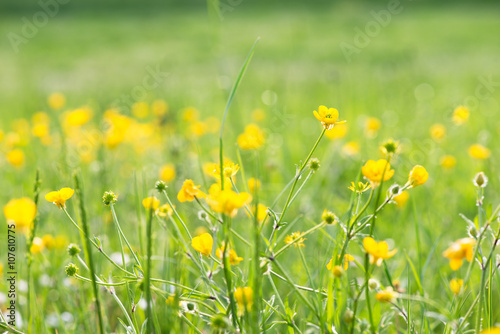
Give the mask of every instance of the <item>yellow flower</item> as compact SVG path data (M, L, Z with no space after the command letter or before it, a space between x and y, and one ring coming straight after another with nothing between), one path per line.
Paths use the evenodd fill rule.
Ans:
M197 120L198 118L199 111L196 108L192 107L186 107L182 112L182 117L184 121L189 122L193 122Z
M243 258L238 256L234 249L230 248L228 250L228 254L229 260L231 265L238 265L242 260L243 262ZM220 247L216 249L216 256L220 258L221 260L223 257L223 253L225 249L225 247L224 242Z
M21 167L24 163L25 159L25 155L23 151L19 149L13 149L7 153L7 157L6 157L8 162L15 167Z
M307 239L303 238L302 237L302 233L300 232L294 232L290 235L287 235L284 241L286 244L290 244L294 243L294 246L297 247L305 247L304 241Z
M170 182L171 181L175 178L176 174L175 166L172 164L168 163L161 167L159 174L159 178L164 181L166 182Z
M192 122L189 127L190 133L194 135L195 136L199 137L203 136L206 132L207 130L207 126L204 122L200 121L195 121L197 122Z
M44 123L38 123L33 126L32 131L33 136L37 137L38 138L42 138L48 136L49 134L50 128L49 130L49 125Z
M257 207L257 219L260 223L261 222L267 217L267 206L263 205L264 204L259 203ZM252 209L252 214L255 214L255 206L253 206Z
M455 157L450 155L446 155L440 158L440 164L443 168L448 169L450 169L454 167L456 165L456 161L457 162Z
M375 137L380 129L382 124L380 120L374 117L368 117L365 122L365 135L368 137Z
M64 121L64 125L67 127L78 127L84 125L89 122L92 116L92 110L88 107L82 107L69 112L65 115Z
M228 179L231 178L236 175L240 168L238 164L236 164L229 160L226 160L223 165L223 173L224 177ZM220 180L221 174L220 167L219 169L219 164L215 164L211 165L211 166L207 164L207 168L212 168L212 170L210 175L215 178ZM228 183L230 184L230 179Z
M471 157L477 159L483 160L489 158L491 154L491 151L487 148L482 145L478 144L474 144L469 147L468 152Z
M375 296L378 301L382 302L386 302L391 303L395 301L398 297L398 293L395 291L394 291L392 287L387 287L386 289L379 292Z
M256 109L252 111L252 117L253 121L258 122L264 121L266 117L266 114L264 110L260 109Z
M365 178L369 180L374 188L382 181L382 174L383 176L383 181L389 180L394 174L394 170L390 170L391 167L387 160L381 159L377 161L372 160L368 160L362 168L362 172ZM383 172L385 168L385 173Z
M347 134L348 130L347 124L343 123L338 123L338 125L326 131L325 134L328 138L332 140L337 139L343 138Z
M400 146L399 141L395 141L395 140L391 138L387 140L380 146L380 151L381 151L383 155L387 157L392 156L397 153L398 153Z
M354 257L353 256L349 254L345 254L344 259L343 269L346 270L348 269L350 260L351 261L354 261ZM332 270L333 262L333 258L328 262L327 267L328 270ZM337 256L340 257L340 255Z
M411 187L415 187L424 184L427 180L429 175L425 168L419 165L415 165L409 174L409 178L408 182Z
M494 327L496 328L491 328L483 331L479 334L500 334L500 327Z
M212 209L216 212L225 214L233 217L237 214L237 210L242 207L251 202L251 195L245 192L237 193L230 189L226 188L223 190L221 190L219 184L215 184L210 187L209 194L206 199L207 202Z
M248 181L248 187L250 192L253 193L254 193L260 190L261 183L260 180L254 178L250 178Z
M468 108L464 106L459 106L457 107L456 107L453 113L452 120L456 125L460 125L466 122L467 122L468 118L469 118L470 112Z
M49 234L46 234L41 238L43 243L44 248L48 249L49 250L53 249L56 245L56 242L53 236Z
M31 224L35 218L37 212L37 208L33 200L24 196L23 198L10 200L4 207L3 210L7 221L12 221L16 223L16 227L25 231Z
M168 105L164 100L155 100L152 104L152 111L155 116L161 116L165 115L168 111L169 106Z
M156 214L161 217L165 217L170 216L173 214L173 209L169 204L165 204L157 208ZM175 206L174 207L175 209Z
M440 140L444 138L446 134L446 129L444 125L438 123L433 125L432 125L429 131L431 136L434 140Z
M31 246L30 251L33 254L37 254L41 253L44 249L44 246L43 241L41 238L37 237L35 237Z
M403 207L407 202L409 198L409 192L405 190L398 195L394 197L393 196L393 200L396 204L396 206L401 207Z
M197 251L206 256L209 257L211 253L213 244L213 240L212 236L208 233L205 233L193 238L191 243L193 248Z
M457 279L455 278L450 281L450 288L454 295L458 295L460 292L463 285L463 280L461 279Z
M45 199L50 202L51 202L56 205L61 209L65 208L65 202L73 196L74 192L74 190L70 188L63 188L58 191L53 191L47 194L46 193Z
M389 247L386 241L376 242L372 237L365 237L363 240L363 245L366 251L370 256L370 263L375 264L379 267L384 259L388 259L395 255L397 251L396 249L389 251Z
M146 118L148 115L149 117L149 106L146 102L142 101L141 101L134 103L132 106L132 114L137 118L141 118L139 119Z
M350 186L347 188L354 192L360 193L360 194L368 190L372 186L368 183L370 182L362 183L364 182L359 182L356 184L353 182L351 182L351 186Z
M234 296L239 307L241 312L243 313L245 309L248 311L252 309L253 303L253 291L251 287L238 287L234 293Z
M48 104L52 109L57 110L63 108L66 102L66 99L64 95L60 93L52 93L48 98Z
M149 210L150 209L156 210L159 208L160 200L153 196L151 197L150 197L143 199L142 204L144 208Z
M265 141L264 134L262 130L260 129L258 125L254 124L250 124L245 127L244 132L238 136L237 141L238 144L241 149L246 150L257 149L264 145Z
M335 125L345 123L345 121L338 121L339 116L339 112L337 109L333 108L328 108L324 105L320 105L317 112L315 109L313 112L314 116L318 119L326 130L328 130L332 129Z
M360 145L356 142L351 141L351 142L346 143L342 148L342 154L346 156L355 156L358 154L359 154L360 149Z
M185 180L182 187L177 196L178 200L181 202L190 201L190 202L194 200L196 198L204 198L207 196L198 188L201 186L195 186L194 182L190 179L186 179L188 180Z
M468 262L472 262L473 254L474 247L476 243L475 239L471 238L463 238L456 241L447 249L443 252L443 256L449 259L450 268L455 271L459 269L462 266L464 257Z

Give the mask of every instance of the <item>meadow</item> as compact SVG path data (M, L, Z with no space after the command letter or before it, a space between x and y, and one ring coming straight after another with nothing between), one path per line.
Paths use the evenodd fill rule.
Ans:
M209 6L83 7L61 4L56 14L41 25L33 18L44 10L36 6L2 11L0 23L0 55L0 206L3 210L0 238L5 241L0 253L0 328L11 333L500 333L499 222L500 205L498 163L500 81L498 4L432 4L413 1L349 2L290 5L223 1L219 11ZM36 28L27 35L30 23Z

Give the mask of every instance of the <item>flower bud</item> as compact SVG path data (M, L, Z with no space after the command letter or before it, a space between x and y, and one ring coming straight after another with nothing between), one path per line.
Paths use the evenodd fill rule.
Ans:
M313 171L317 171L320 167L320 163L319 159L315 158L311 158L313 159L310 159L309 164L308 163L309 168Z
M78 245L72 243L72 244L69 245L67 249L68 253L71 257L78 255L81 251L81 250Z
M335 214L332 212L325 209L322 215L322 220L327 224L332 225L330 224L334 224L337 222L337 218Z
M111 205L116 203L118 197L115 193L111 191L108 191L104 193L103 198L103 203L107 206Z
M345 312L343 317L345 322L347 323L351 323L353 321L354 317L354 312L351 310L347 309Z
M229 318L228 320L224 315L219 313L213 317L212 316L211 324L212 328L217 331L223 331L229 328L230 326Z
M372 278L370 280L369 278L368 285L370 290L374 290L378 288L379 287L379 283L376 279Z
M332 270L334 277L339 278L341 278L343 276L344 272L343 268L341 266L337 265L335 266L334 266Z
M155 189L159 192L162 192L166 190L168 186L167 186L165 182L160 180L161 181L157 181L155 185Z
M75 264L71 263L65 267L66 274L70 277L71 277L75 276L78 272L79 269L78 268Z
M473 181L474 185L479 188L483 188L487 186L488 180L488 179L484 173L482 172L478 172L480 173L477 173Z

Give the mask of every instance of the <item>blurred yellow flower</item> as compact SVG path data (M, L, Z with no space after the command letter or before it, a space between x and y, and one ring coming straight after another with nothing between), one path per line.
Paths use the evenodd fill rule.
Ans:
M328 108L324 105L320 105L318 109L318 111L314 110L313 113L319 122L320 121L323 126L326 130L328 130L332 129L335 125L345 123L345 121L340 121L338 120L339 116L339 112L337 109L333 108Z
M456 125L460 125L466 122L469 118L470 112L468 108L464 106L459 106L455 108L453 113L452 120Z
M198 118L199 111L196 108L192 107L186 107L182 112L182 119L187 122L193 122L197 120Z
M56 242L53 236L49 234L46 234L41 238L43 243L44 248L48 249L46 250L51 250L56 246Z
M461 279L457 279L455 278L450 281L450 289L453 293L454 295L458 295L460 292L463 285L463 280Z
M378 118L372 117L368 117L365 121L365 135L370 138L375 137L380 129L382 124L380 120Z
M387 242L383 241L379 242L375 241L372 237L365 237L363 240L363 245L365 250L370 256L370 263L379 266L381 265L384 259L388 259L395 255L397 251L397 249L390 251Z
M15 199L10 200L4 207L3 210L7 221L12 221L16 223L17 228L25 231L31 224L35 218L37 212L37 208L33 200L24 196L23 198Z
M82 107L66 113L64 117L64 126L67 127L77 127L82 126L89 122L92 117L92 109L89 107Z
M22 167L25 161L25 155L23 151L19 149L13 149L7 153L6 159L11 165L15 167Z
M264 110L260 109L256 109L252 111L252 117L253 121L257 122L261 122L265 120L266 116L266 114Z
M257 179L252 177L248 181L248 187L250 192L253 193L254 193L260 190L261 183L260 180Z
M208 233L205 233L193 238L191 243L193 248L197 251L206 256L209 257L211 253L213 244L213 240L212 236Z
M463 238L456 241L447 249L443 252L443 256L450 260L449 264L451 269L455 271L459 269L462 266L464 257L468 262L472 262L473 254L474 247L476 243L475 239L471 238Z
M444 125L437 123L433 125L430 128L429 132L431 136L434 140L440 140L444 138L446 134L446 129Z
M337 125L330 129L325 132L325 134L330 140L339 139L345 137L348 131L348 127L346 123L338 123Z
M294 246L297 247L305 247L304 241L307 239L302 237L302 233L298 231L299 232L294 232L290 235L287 235L284 241L286 244L290 244L294 243Z
M370 181L373 187L378 186L382 181L382 176L384 181L390 180L394 174L394 170L389 169L391 168L390 164L387 160L383 159L379 159L378 161L368 160L362 168L362 173L366 179Z
M37 137L38 138L42 138L48 136L49 134L50 128L49 130L49 125L44 123L38 123L33 126L32 131L33 136Z
M65 208L65 202L73 196L74 192L74 190L70 188L63 188L58 191L53 191L46 194L45 199L50 202L51 202L56 205L61 209Z
M382 302L386 302L391 303L395 301L398 297L398 293L395 291L394 291L392 287L387 287L386 289L381 291L377 293L375 297L378 301Z
M246 310L248 311L252 309L253 303L253 291L251 287L238 287L234 293L235 298L241 313L243 313L245 309Z
M195 186L194 182L190 179L186 179L188 180L185 180L182 187L177 196L177 197L180 202L191 201L195 200L195 198L204 198L207 196L198 188L201 186Z
M176 172L174 164L168 163L164 165L163 165L160 170L159 173L159 178L164 181L166 182L170 182L171 181L175 178L176 174Z
M257 149L264 145L265 141L264 134L260 127L255 124L250 124L245 127L244 132L238 136L237 141L238 144L241 149L246 150Z
M228 254L227 254L231 265L238 265L244 259L241 257L239 257L234 249L230 248L228 250ZM216 250L216 256L220 258L221 260L223 257L223 253L225 249L225 245L223 244L218 248Z
M412 169L409 174L409 178L408 183L411 187L415 187L421 185L423 185L427 180L429 175L425 168L419 165L415 165Z
M198 137L203 136L207 131L207 126L204 122L200 121L194 121L196 122L192 122L189 126L190 133Z
M33 242L31 246L30 251L33 254L37 254L41 253L44 249L44 244L42 239L38 237L34 237L33 240Z
M165 115L168 111L169 107L167 103L163 100L155 100L152 104L152 113L156 116L161 116Z
M267 206L263 205L264 204L259 203L257 207L257 219L260 223L261 222L267 217ZM255 206L253 206L252 209L252 214L255 214Z
M453 167L456 165L456 161L457 162L455 157L451 155L444 155L440 160L440 164L443 168L448 169L454 168Z
M134 103L131 108L132 110L132 114L137 118L141 119L145 118L149 116L149 104L143 101L139 101L139 102Z
M343 269L346 270L347 270L349 266L349 262L355 260L353 256L349 254L345 254L344 259ZM333 262L333 258L328 262L327 267L328 270L332 270ZM337 256L340 257L340 255Z
M393 196L393 200L396 204L396 206L401 207L403 207L407 202L409 198L409 192L405 190L398 195L394 197Z
M64 95L61 93L54 93L50 95L49 96L47 102L51 109L58 110L64 107L66 103L66 99Z
M352 141L347 143L342 147L342 154L344 154L346 156L355 156L358 154L359 154L360 149L360 145L356 142Z
M142 204L144 208L149 210L151 209L156 210L159 208L160 200L154 196L153 196L143 199Z
M487 148L480 144L474 144L469 147L468 152L471 157L476 159L483 160L489 158L491 154L491 151Z
M481 332L480 334L500 334L500 327L497 327L493 328L487 329Z
M161 217L165 217L170 216L173 214L173 210L175 207L175 205L173 209L169 204L165 204L157 208L156 214Z
M233 217L237 214L237 210L242 207L251 202L251 195L245 192L237 193L230 189L226 188L223 190L220 189L220 185L215 184L210 187L209 191L209 195L207 196L206 200L210 207L216 212L225 214Z

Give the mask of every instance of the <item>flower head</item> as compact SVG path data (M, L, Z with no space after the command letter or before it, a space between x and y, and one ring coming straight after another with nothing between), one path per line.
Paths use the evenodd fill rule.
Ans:
M242 260L243 262L243 258L238 256L235 250L231 248L229 248L227 254L231 265L238 265ZM223 258L223 254L225 250L225 244L223 243L220 247L216 249L216 256L220 258L221 259Z
M237 193L231 189L226 188L222 191L219 184L215 184L210 187L209 191L209 195L207 196L206 200L210 207L216 212L225 214L233 217L237 214L237 210L242 207L251 202L251 195L245 192Z
M390 170L391 167L389 162L385 159L381 159L377 161L372 160L368 160L362 168L362 172L365 178L369 180L374 188L375 187L378 186L382 181L386 181L390 179L394 174L394 170Z
M150 209L157 210L159 207L160 202L159 199L153 196L152 197L148 197L144 199L143 198L142 204L144 208L150 210Z
M437 123L437 124L432 125L429 131L431 136L434 140L440 140L444 138L446 134L446 129L444 125L440 124Z
M415 187L424 184L427 180L429 175L425 168L419 165L417 165L413 167L409 174L408 184L412 187Z
M165 204L161 206L156 210L156 214L160 217L164 217L171 216L173 213L173 209L169 204Z
M491 151L487 148L480 144L474 144L469 147L468 152L471 157L480 160L484 160L490 157L491 153Z
M370 263L375 264L379 267L384 259L388 259L395 255L397 251L396 249L389 251L389 247L387 242L383 241L379 242L375 241L372 237L365 237L363 240L363 245L366 251L370 256Z
M334 224L338 222L338 219L334 213L326 209L325 209L322 215L322 221L330 225L330 224Z
M64 95L60 93L54 93L50 95L49 96L47 102L51 109L58 110L62 108L63 108L66 102L66 99Z
M386 302L391 303L396 299L398 298L398 293L395 291L394 291L392 287L387 287L386 289L379 292L375 296L378 301L382 302Z
M74 192L74 190L70 188L63 188L58 191L53 191L46 194L45 199L50 202L51 202L56 205L61 209L65 208L65 202L73 196Z
M250 193L254 193L260 190L261 183L260 180L257 179L252 177L248 181L248 186Z
M392 199L398 207L403 207L407 202L409 198L409 192L405 190L398 195L394 196Z
M182 187L177 196L178 200L181 202L189 201L193 201L196 198L204 198L207 196L198 188L201 186L195 186L194 182L190 179L186 179L188 180L185 180Z
M455 108L453 113L452 120L456 125L460 125L466 123L469 118L470 112L468 108L464 106L459 106Z
M346 270L347 270L349 266L349 262L355 260L353 256L349 254L345 254L344 257L343 269ZM334 262L333 263L333 258L328 262L327 267L328 270L332 270ZM340 255L338 255L338 258L340 258Z
M284 241L285 241L286 244L291 244L293 243L295 247L305 247L304 241L306 240L306 239L302 237L302 233L298 231L299 232L294 232L290 235L287 235Z
M176 174L175 167L173 164L169 163L162 166L159 172L159 176L160 180L167 182L168 182L172 181L175 177Z
M235 298L241 313L243 313L245 309L246 310L248 311L252 308L253 304L253 291L251 287L238 287L234 293Z
M487 186L488 182L488 177L483 173L485 172L481 172L477 173L473 180L473 184L477 187L479 188L483 188Z
M399 141L395 141L391 138L392 139L389 139L381 145L380 149L383 154L388 157L389 156L391 156L397 153L399 148Z
M444 155L440 160L440 165L445 169L451 169L456 165L457 161L455 157L451 155Z
M264 145L265 141L264 133L263 132L258 125L254 124L250 124L245 127L244 132L238 136L237 141L238 144L241 149L246 150L257 149Z
M212 236L208 233L205 233L193 238L191 243L193 248L197 251L206 256L209 257L212 251L213 241L213 240Z
M359 194L360 194L366 191L371 188L371 186L369 182L363 183L364 182L359 182L356 184L353 182L351 182L351 186L348 187L351 191L356 192Z
M112 205L110 204L115 204L118 198L118 197L115 193L111 191L108 191L104 193L103 198L103 203L107 206Z
M313 112L314 116L318 119L326 130L329 130L333 128L336 124L341 124L346 122L344 121L340 121L338 120L339 116L339 112L337 109L333 108L328 108L324 105L320 105L317 112L315 109Z
M35 218L37 212L37 208L33 200L24 196L23 198L15 199L10 200L3 208L5 217L6 217L7 221L13 221L16 223L16 227L24 230L28 228Z
M455 278L450 281L450 289L453 293L454 295L458 295L460 292L463 285L463 280L461 279L457 279Z
M450 266L452 270L456 271L462 266L464 257L468 262L472 262L473 254L474 247L476 243L476 240L472 238L463 238L456 241L447 249L443 252L443 256L450 260Z

